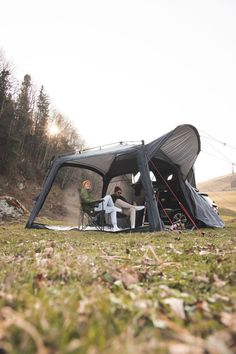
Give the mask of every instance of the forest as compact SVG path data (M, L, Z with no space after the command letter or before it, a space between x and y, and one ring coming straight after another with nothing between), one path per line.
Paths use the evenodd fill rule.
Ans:
M2 50L0 53L0 175L13 178L20 174L26 179L34 179L41 181L53 157L59 154L78 151L84 148L85 143L69 119L55 109L45 88L43 85L38 89L32 80L30 74L26 73L19 83L14 75L14 70L11 63L8 62Z

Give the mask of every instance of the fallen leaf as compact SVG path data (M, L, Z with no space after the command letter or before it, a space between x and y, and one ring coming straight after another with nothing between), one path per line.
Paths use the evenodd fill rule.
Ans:
M193 280L199 282L209 283L209 279L206 275L200 276L201 275L197 276L195 276L194 275Z
M226 281L221 280L217 275L218 274L214 274L213 276L214 282L213 284L217 287L221 288L222 287L226 284Z
M54 251L53 247L46 247L44 251L44 256L49 257L49 258L52 257L53 251Z
M199 255L206 255L210 254L210 252L205 250L203 250L199 252Z
M232 313L225 312L221 312L220 317L221 321L225 326L230 328L232 330L236 332L236 312Z
M206 344L207 353L212 354L233 354L234 351L231 351L230 347L231 343L232 345L233 339L231 335L228 331L219 331L207 337Z
M212 295L213 300L218 301L216 300L221 300L227 302L230 300L229 297L220 295L221 294L216 293Z
M210 308L209 310L208 303L205 301L198 301L196 304L196 308L201 311L206 312L210 312Z
M133 272L132 273L126 272L127 273L122 273L121 275L121 279L124 285L127 287L130 285L135 284L139 282L139 278L137 273Z
M172 343L168 346L169 352L167 353L172 354L204 354L205 352L203 348L192 345L181 343Z
M183 300L182 299L174 298L168 298L164 300L164 303L169 305L173 311L179 318L184 319L186 318L183 304Z

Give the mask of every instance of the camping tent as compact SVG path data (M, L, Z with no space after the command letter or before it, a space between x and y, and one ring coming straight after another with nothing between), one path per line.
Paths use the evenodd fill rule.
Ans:
M40 227L34 221L42 207L52 186L58 172L62 167L67 166L85 169L93 171L102 177L103 187L101 193L103 197L106 193L107 189L112 178L122 175L140 173L140 180L144 193L148 217L148 227L149 231L161 231L163 228L163 222L160 214L160 207L157 196L159 192L168 190L172 195L172 199L176 199L178 206L192 221L194 225L214 227L223 227L224 225L220 218L201 196L195 190L195 180L193 167L196 159L200 151L200 138L197 129L191 125L186 124L178 126L173 130L148 144L141 143L135 144L120 143L114 146L84 151L74 154L66 155L57 157L53 162L49 171L41 192L32 211L26 226L27 228ZM155 183L151 180L150 173L151 171L156 179Z

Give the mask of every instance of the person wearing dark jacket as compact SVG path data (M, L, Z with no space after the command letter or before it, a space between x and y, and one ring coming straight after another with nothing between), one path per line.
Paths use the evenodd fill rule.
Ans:
M132 229L136 228L135 227L136 217L136 212L145 208L144 206L139 206L130 204L121 194L122 194L122 190L119 186L115 186L114 191L114 192L111 196L115 206L122 209L122 214L126 215L130 217L130 224Z

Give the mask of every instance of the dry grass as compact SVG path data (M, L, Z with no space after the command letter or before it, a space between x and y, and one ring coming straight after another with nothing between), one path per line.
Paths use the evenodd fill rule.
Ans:
M25 230L23 223L3 224L0 233L1 266L0 279L0 353L77 354L128 354L132 353L143 354L166 353L234 354L236 347L235 339L236 331L236 212L223 216L227 222L227 228L218 230L206 229L204 233L175 231L171 232L124 234L76 232L55 232L44 230Z

